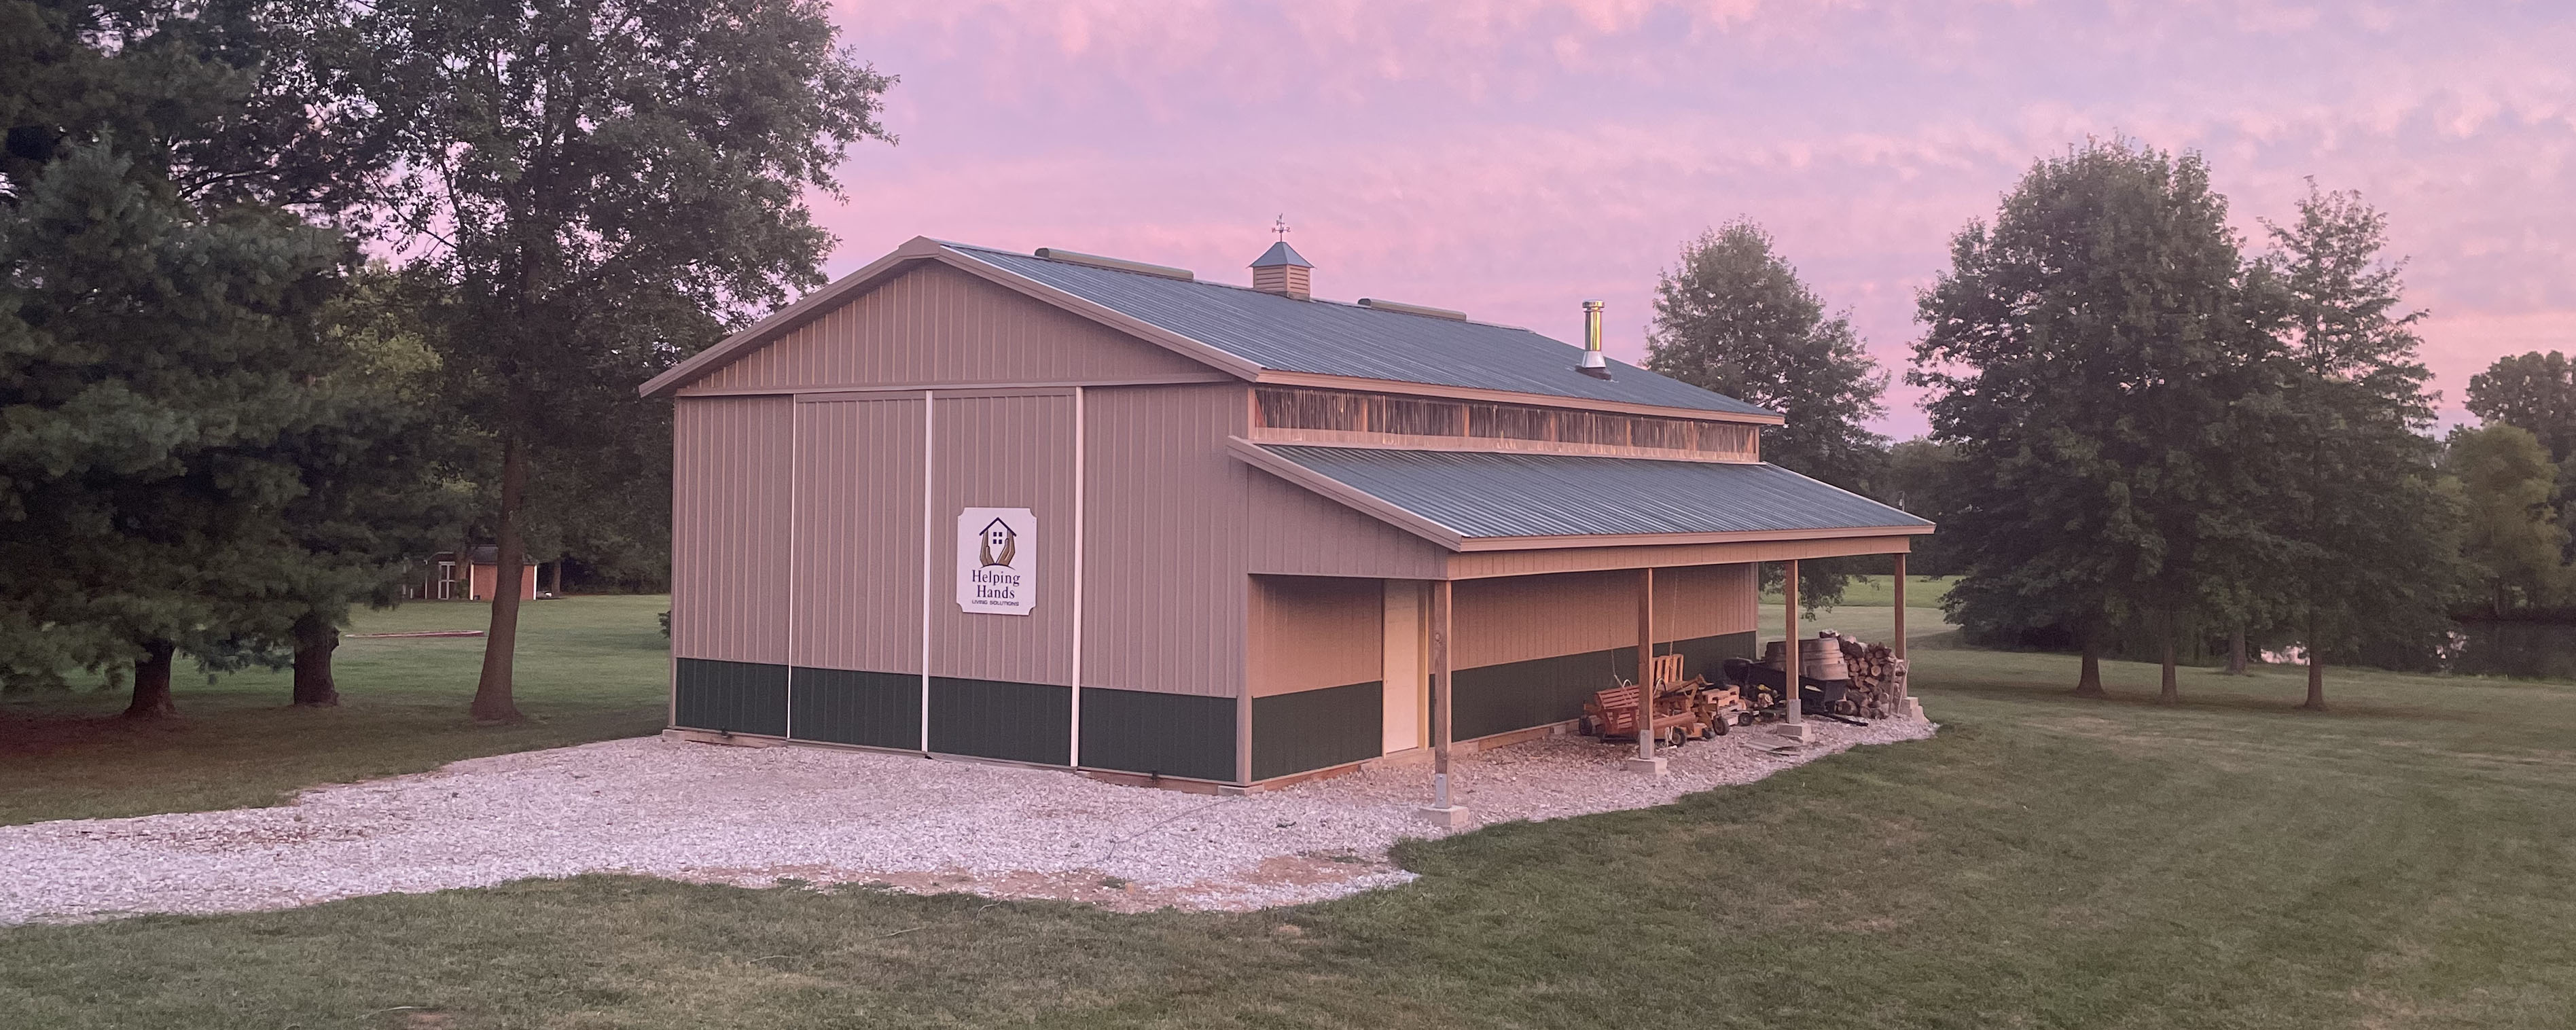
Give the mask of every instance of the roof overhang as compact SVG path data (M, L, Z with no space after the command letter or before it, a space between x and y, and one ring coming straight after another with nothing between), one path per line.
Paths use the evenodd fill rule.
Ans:
M1781 541L1892 538L1889 551L1907 550L1911 537L1935 532L1935 525L1917 519L1905 524L1784 526L1746 530L1503 535L1471 533L1396 499L1366 490L1301 463L1268 446L1239 437L1229 438L1229 451L1244 462L1454 552L1512 551L1746 543ZM1610 457L1534 455L1523 452L1499 452L1491 456L1504 461L1537 457L1576 457L1583 461L1621 462L1652 460ZM1816 486L1849 497L1849 493L1809 480Z

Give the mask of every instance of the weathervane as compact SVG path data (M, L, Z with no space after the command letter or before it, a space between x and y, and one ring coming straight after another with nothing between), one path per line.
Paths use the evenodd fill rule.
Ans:
M1284 221L1284 213L1281 213L1276 219L1271 230L1279 237L1280 241L1284 243L1284 238L1291 230L1289 225Z

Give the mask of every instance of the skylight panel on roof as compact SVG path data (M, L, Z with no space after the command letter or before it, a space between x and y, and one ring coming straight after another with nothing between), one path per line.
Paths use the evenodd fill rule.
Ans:
M1467 315L1462 311L1370 298L1362 298L1357 302L1358 306L1375 310L1458 321L1467 321Z
M1184 281L1195 281L1195 274L1190 270L1055 248L1042 248L1034 250L1034 256L1041 259L1155 276Z

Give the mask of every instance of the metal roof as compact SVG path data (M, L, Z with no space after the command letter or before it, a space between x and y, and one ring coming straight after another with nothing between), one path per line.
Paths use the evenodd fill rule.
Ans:
M1436 451L1246 443L1242 445L1295 466L1273 471L1305 472L1445 529L1462 540L1524 537L1806 534L1829 529L1913 534L1931 531L1932 523L1885 504L1766 463L1722 463L1524 453Z
M1313 268L1304 258L1282 240L1277 242L1248 267L1257 268L1283 266Z
M1613 360L1611 380L1595 379L1576 370L1581 349L1525 329L1376 310L1332 301L1299 300L1230 285L1180 280L1039 258L1031 255L949 243L949 251L1045 285L1250 361L1262 369L1511 392L1732 414L1772 415L1768 410Z

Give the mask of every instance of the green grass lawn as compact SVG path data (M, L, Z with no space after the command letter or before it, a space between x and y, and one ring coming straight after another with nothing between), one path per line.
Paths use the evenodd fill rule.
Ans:
M305 786L427 770L470 757L657 732L666 720L667 648L656 617L669 605L661 596L603 596L529 602L523 609L515 695L529 722L505 727L473 726L465 714L479 671L481 638L347 639L334 657L342 704L335 708L293 709L286 671L226 674L213 683L183 661L173 681L180 720L139 724L115 718L129 699L123 691L79 690L7 698L0 711L0 823L267 805ZM361 613L353 634L485 628L488 606L462 602L417 602L390 611Z
M2183 707L2155 706L2153 666L2108 662L2109 700L2068 697L2074 662L2066 656L1960 650L1917 613L1916 687L1945 728L1935 740L1863 750L1656 809L1492 828L1398 853L1423 879L1407 887L1269 913L1120 915L1064 904L796 889L740 890L607 876L349 901L284 912L0 930L0 1009L19 1025L58 1027L1584 1027L2568 1027L2576 1012L2576 686L2338 673L2332 714L2298 713L2299 671L2266 669L2246 679L2186 668ZM1844 609L1821 622L1868 636L1867 612Z
M1889 575L1852 576L1839 603L1842 608L1867 607L1889 607L1893 605L1893 576ZM1939 577L1908 575L1907 580L1907 606L1937 609L1958 577ZM1777 606L1781 601L1781 593L1776 588L1763 593L1760 602L1766 606Z

